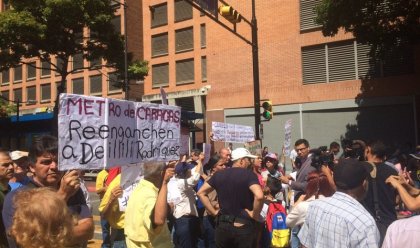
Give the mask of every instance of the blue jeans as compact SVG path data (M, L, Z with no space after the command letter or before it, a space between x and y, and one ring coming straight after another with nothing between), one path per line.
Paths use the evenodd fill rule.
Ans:
M101 248L111 248L111 240L110 231L110 227L109 223L105 218L101 217L100 220L101 227L102 231L102 238L103 242L102 243Z
M298 237L298 233L299 233L301 227L299 226L294 226L296 227L292 228L291 233L291 248L299 248L300 246L300 241Z
M211 216L203 216L203 228L204 232L203 235L204 243L206 248L212 248L216 247L215 242L215 218Z
M197 247L199 232L200 227L199 225L199 221L198 217L192 216L182 216L182 217L175 219L175 226L174 224L175 232L175 242L174 242L176 247L189 248L193 248Z
M111 228L111 234L112 248L127 248L125 240L124 229L117 229Z

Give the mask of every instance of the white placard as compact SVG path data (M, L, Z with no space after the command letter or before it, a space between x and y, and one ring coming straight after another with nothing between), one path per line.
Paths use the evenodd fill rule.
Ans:
M217 122L212 122L212 127L213 139L216 141L220 141L236 143L242 143L249 142L255 140L254 129L250 126L241 125L225 123Z
M189 134L187 134L181 133L180 144L181 144L180 153L182 155L186 155L188 156L190 152L189 150L190 144L190 138Z
M130 196L132 192L137 186L139 182L143 179L143 165L141 164L135 164L137 165L132 165L122 166L121 169L121 180L120 185L123 189L123 193L122 197L118 198L119 206L119 210L124 212L127 206L128 201Z
M211 144L203 143L203 151L204 155L203 166L208 163L209 159L210 161L211 153Z
M118 100L114 99L70 94L60 94L60 106L58 118L59 134L59 170L80 169L99 169L112 167L118 165L125 165L149 161L162 161L179 160L179 148L181 109L176 106Z
M285 122L284 131L285 129L284 151L284 152L286 156L290 156L291 141L292 125L292 120L290 119Z

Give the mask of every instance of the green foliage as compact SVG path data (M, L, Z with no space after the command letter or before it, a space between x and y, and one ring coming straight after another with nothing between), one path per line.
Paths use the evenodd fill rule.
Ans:
M130 79L143 80L148 74L149 70L148 63L149 65L148 61L144 61L136 60L129 65L128 70L128 75Z
M58 66L52 64L51 70L55 71L61 75L63 81L71 71L67 70L70 57L82 53L85 59L92 60L103 58L113 67L123 67L124 61L124 52L123 39L113 26L111 21L114 17L115 8L111 6L111 0L10 0L11 9L0 13L0 69L5 69L21 63L22 59L36 57L46 60L52 55L57 56L64 62ZM91 31L86 32L86 28Z
M1 98L0 99L0 118L7 117L11 114L11 113L16 112L16 106L15 104L11 104L7 101Z
M347 32L351 32L360 43L366 43L372 45L372 54L377 54L382 56L390 50L394 49L396 45L407 44L418 44L420 41L420 5L418 0L406 0L402 1L396 0L321 0L316 9L317 13L317 17L315 21L322 26L322 31L325 36L334 36L341 27Z

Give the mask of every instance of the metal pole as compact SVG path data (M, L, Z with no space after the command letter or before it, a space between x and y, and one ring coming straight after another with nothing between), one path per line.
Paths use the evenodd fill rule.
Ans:
M253 70L253 74L254 96L254 101L255 135L255 139L258 140L260 139L260 129L259 131L261 121L260 104L260 98L259 75L259 71L258 48L258 37L257 33L258 29L257 26L257 22L255 12L255 0L252 0L252 17L251 21L252 35L252 50Z
M128 100L129 100L129 91L128 72L128 44L127 37L128 37L127 32L127 7L128 7L125 1L124 2L123 6L124 8L124 40L125 38L124 46L125 44L124 53L124 73L125 91L125 99Z
M17 143L17 149L20 149L20 122L19 118L20 112L20 100L18 97L17 102L17 108L16 115L17 113L16 120L16 127L17 133L16 131Z

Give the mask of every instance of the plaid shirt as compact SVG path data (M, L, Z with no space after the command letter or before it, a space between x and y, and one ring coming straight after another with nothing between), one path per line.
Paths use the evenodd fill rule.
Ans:
M346 194L341 192L337 192L331 197L313 201L309 206L305 221L298 235L303 246L310 248L314 248L365 247L378 247L380 235L373 218L357 200Z

